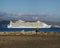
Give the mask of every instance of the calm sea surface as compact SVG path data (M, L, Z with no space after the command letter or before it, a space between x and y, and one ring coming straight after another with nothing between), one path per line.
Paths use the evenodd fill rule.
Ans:
M38 28L0 28L0 32L14 32L18 31L19 32L23 30L27 32L30 31L34 31ZM37 29L41 32L52 32L50 31L56 32L60 32L60 28L39 28Z

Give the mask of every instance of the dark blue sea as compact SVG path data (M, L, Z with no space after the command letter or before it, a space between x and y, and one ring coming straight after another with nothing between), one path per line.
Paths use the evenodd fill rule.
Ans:
M0 32L19 32L23 30L27 32L30 31L35 31L37 28L0 28ZM60 28L38 28L39 33L40 32L59 32L60 34Z
M7 25L11 22L9 21L1 21L0 24L0 32L17 32L15 31L19 32L23 30L27 32L30 31L35 31L37 28L7 28ZM60 28L39 28L38 27L39 32L53 32L51 31L56 32L60 32Z

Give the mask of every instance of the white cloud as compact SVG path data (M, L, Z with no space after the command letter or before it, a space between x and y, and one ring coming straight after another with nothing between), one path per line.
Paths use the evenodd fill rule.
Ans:
M49 20L55 21L59 21L59 17L55 14L45 13L32 13L32 12L28 14L20 13L0 13L0 20L4 20L2 19L9 20L16 20L20 19L25 20L32 20L30 21L37 20L44 20L45 21L46 20L51 21Z

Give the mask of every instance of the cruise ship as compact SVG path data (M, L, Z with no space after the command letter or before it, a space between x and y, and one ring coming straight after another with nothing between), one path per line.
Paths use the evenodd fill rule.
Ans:
M10 25L9 23L8 28L50 28L51 26L52 25L48 25L45 23L40 21L32 22L27 22L21 20L15 21L17 22L10 21Z

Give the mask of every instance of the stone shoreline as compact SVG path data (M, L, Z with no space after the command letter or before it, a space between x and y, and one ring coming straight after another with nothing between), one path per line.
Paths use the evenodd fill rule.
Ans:
M0 32L0 35L40 35L41 36L46 35L46 36L48 35L52 36L52 35L56 36L60 36L60 33L54 32L33 32L35 31L31 32L27 32L21 31L23 32Z

